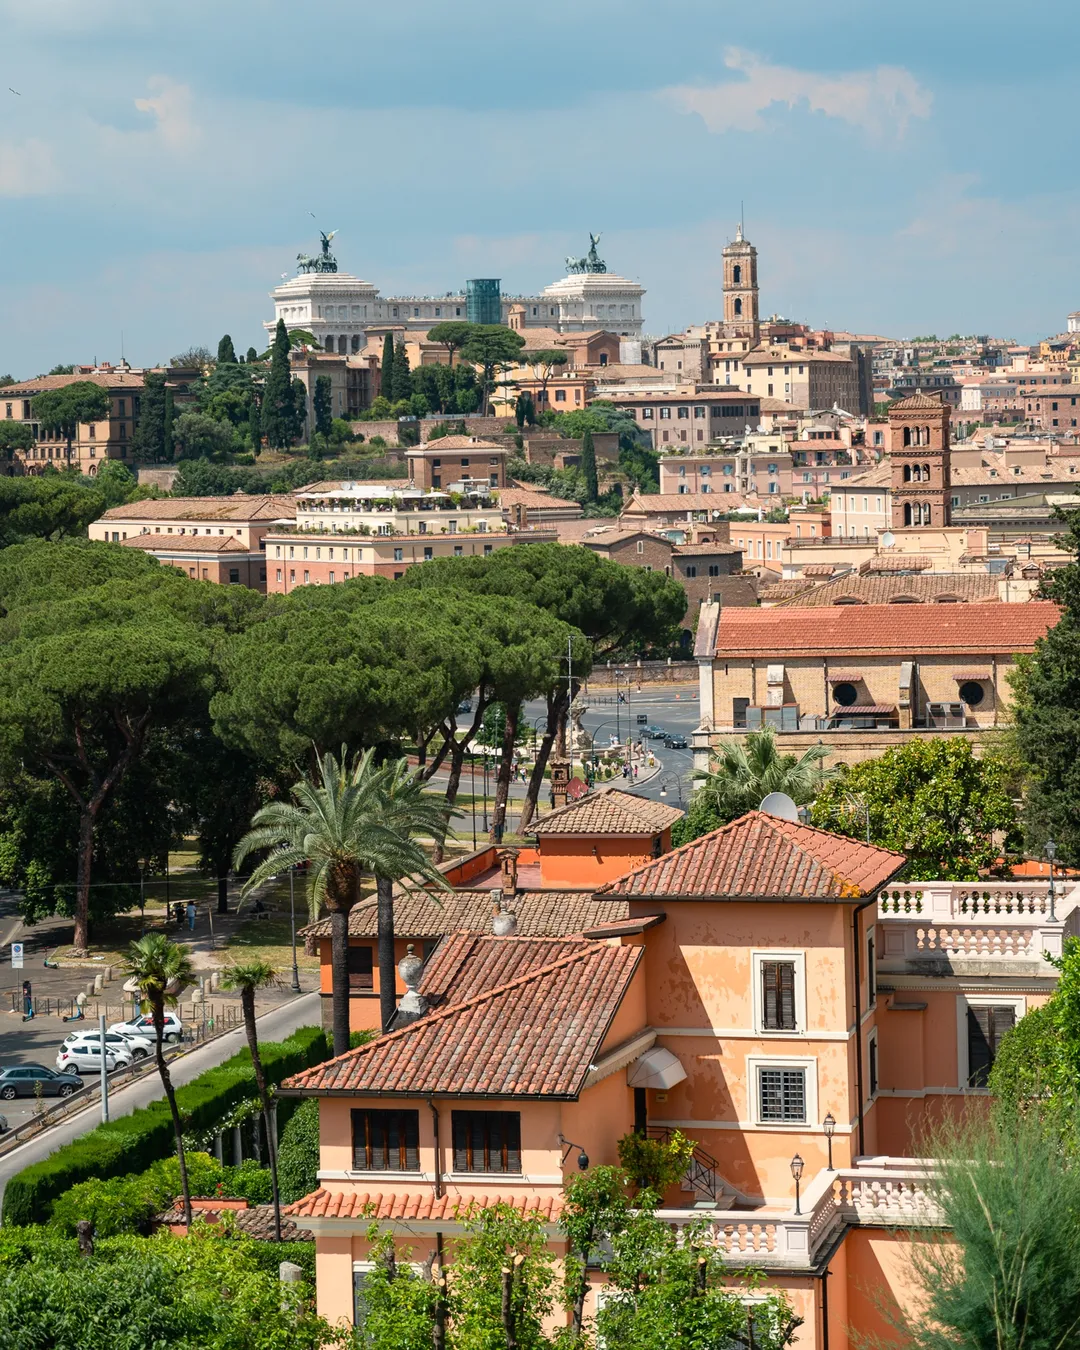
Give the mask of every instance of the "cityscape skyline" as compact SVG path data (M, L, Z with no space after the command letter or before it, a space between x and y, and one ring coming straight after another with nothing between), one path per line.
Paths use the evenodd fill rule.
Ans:
M1052 48L1005 23L1005 5L913 6L907 31L841 0L804 14L788 3L764 15L692 1L673 25L634 0L601 0L582 14L561 0L524 23L479 0L447 14L429 3L373 16L329 0L309 26L281 3L232 5L224 14L196 0L183 30L127 0L107 0L89 12L65 2L33 14L15 0L0 0L8 43L0 146L1 248L18 265L3 294L0 369L22 377L57 362L120 358L147 364L230 330L244 347L259 340L273 288L322 229L335 228L342 267L392 295L446 292L473 276L500 276L506 290L533 294L559 277L564 255L581 252L588 229L602 231L609 266L646 287L646 330L656 336L720 316L720 257L745 205L746 230L761 252L762 313L897 338L925 332L977 332L1029 341L1059 330L1080 299L1073 241L1080 197L1059 175L1077 132L1047 117L1047 91L1067 80L1079 16L1062 2L1048 7L1061 41ZM932 18L935 42L926 42L920 19Z

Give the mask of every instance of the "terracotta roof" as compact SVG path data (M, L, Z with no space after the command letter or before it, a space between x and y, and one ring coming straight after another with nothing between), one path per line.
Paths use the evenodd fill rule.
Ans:
M515 935L513 942L488 934L456 933L444 938L425 964L420 989L434 1007L461 1003L528 973L580 952L582 938L532 938Z
M519 962L526 972L473 997L432 1011L411 1025L287 1079L280 1090L285 1094L418 1096L436 1093L460 1096L576 1099L641 958L641 948L600 944L582 939L565 947L574 949L538 969L533 967L534 951L517 937L490 940L504 944L507 970Z
M735 821L627 874L599 889L598 895L658 898L689 897L707 899L859 899L883 885L904 864L904 855L754 811Z
M125 390L140 389L144 387L144 375L118 369L116 372L62 375L44 375L2 387L6 396L32 395L62 388L75 383L89 382L108 389Z
M349 1190L337 1192L322 1188L283 1208L283 1213L299 1219L355 1219L367 1217L381 1221L451 1220L469 1211L472 1207L489 1208L499 1204L509 1204L520 1214L536 1214L547 1221L556 1218L561 1208L561 1196L557 1193L533 1197L498 1192L466 1197L445 1194L437 1198L430 1190L419 1194Z
M828 683L855 683L861 681L865 678L865 672L855 668L831 668L828 673Z
M813 584L810 580L801 578L790 578L763 585L759 591L759 603L763 605L779 604L809 589Z
M491 889L476 889L436 895L428 891L399 893L395 899L395 930L400 939L424 939L456 932L491 933L494 898ZM595 902L590 891L522 891L504 901L518 916L518 934L523 937L556 937L578 933L600 921L611 917L609 906ZM349 936L377 937L377 904L372 899L354 906L349 915ZM330 937L330 919L326 916L302 929L303 936Z
M655 493L645 494L635 493L622 511L623 518L635 512L650 513L670 513L674 511L709 510L724 512L736 509L743 505L745 499L738 493L687 493L683 494Z
M874 573L893 573L909 571L922 571L932 568L934 562L931 558L921 555L893 554L874 555L861 565L864 571Z
M590 836L594 835L651 836L667 828L684 814L680 809L617 789L594 791L576 801L556 809L541 819L530 831L540 836Z
M1030 601L1023 603L990 602L977 605L906 606L889 604L821 607L806 615L787 606L762 609L725 608L721 615L716 648L718 657L748 656L779 661L798 654L849 655L865 652L911 656L921 653L974 654L1000 654L1030 651L1059 617L1058 608L1050 602Z
M931 396L921 392L916 393L903 399L891 402L888 412L901 410L924 411L934 410L940 411L944 405L940 398Z
M671 548L671 540L647 530L642 526L627 528L612 528L597 530L581 538L578 542L585 547L602 549L618 543L640 538L645 538L664 547Z
M214 1225L220 1222L222 1212L231 1215L235 1232L243 1237L266 1241L275 1241L273 1205L265 1204L243 1209L227 1208L221 1211L200 1208L194 1211L193 1217ZM301 1228L294 1220L285 1217L286 1211L284 1207L282 1211L281 1235L283 1241L311 1240L314 1235L308 1230ZM176 1225L185 1223L182 1201L178 1199L169 1210L155 1216L155 1222L162 1225Z
M406 457L448 450L491 451L507 454L506 446L496 442L472 438L466 435L448 435L437 440L426 442L406 450Z
M145 533L119 541L121 546L140 549L150 552L220 553L233 552L248 554L254 551L262 555L262 549L253 550L252 546L244 543L232 535L225 536L165 535L158 533Z
M874 704L857 704L844 707L835 707L830 715L834 719L841 719L846 716L858 715L867 716L875 716L896 715L896 705Z
M978 682L992 680L992 671L987 668L968 668L953 672L953 678L956 682L971 681Z
M859 575L850 573L815 586L783 602L785 608L805 608L849 603L853 600L861 604L880 605L896 602L898 598L913 599L923 603L932 603L946 597L970 603L982 603L999 600L998 580L989 574L969 573L924 573L919 575L871 574ZM805 567L804 576L811 570Z
M892 477L892 470L891 465L887 460L882 462L860 474L835 484L829 489L833 493L841 492L854 488L882 487L891 485Z
M271 495L256 495L234 494L229 496L150 499L121 505L104 512L103 520L194 520L233 521L294 519L296 514L296 500L291 494Z
M851 357L839 353L814 349L798 349L794 351L789 348L756 348L741 358L743 365L790 364L817 362L851 362Z
M711 541L699 543L687 543L673 547L673 553L683 556L728 555L744 552L743 550L728 543Z
M808 564L803 569L803 576L808 577L824 577L829 579L837 569L835 565L830 563L818 563L816 564Z

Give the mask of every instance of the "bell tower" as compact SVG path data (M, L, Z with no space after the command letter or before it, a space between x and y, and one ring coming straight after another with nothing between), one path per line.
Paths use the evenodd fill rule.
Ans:
M892 404L889 409L891 480L891 515L893 530L926 526L945 527L951 523L950 433L950 409L942 400L922 393L917 394Z
M723 249L723 280L724 324L733 334L737 332L750 338L752 347L759 342L759 301L756 248L744 239L741 220L734 241Z

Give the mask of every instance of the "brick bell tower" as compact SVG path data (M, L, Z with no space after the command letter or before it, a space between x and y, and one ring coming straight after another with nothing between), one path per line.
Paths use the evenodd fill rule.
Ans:
M893 529L917 528L921 526L945 527L951 523L950 433L950 409L942 400L922 393L917 394L892 404L889 409L891 480L891 516Z
M725 329L745 335L754 347L759 342L759 299L756 248L743 238L742 222L739 223L735 240L723 249L723 296Z

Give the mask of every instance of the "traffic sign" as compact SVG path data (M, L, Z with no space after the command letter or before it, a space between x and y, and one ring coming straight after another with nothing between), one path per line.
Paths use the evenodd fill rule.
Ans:
M13 969L21 969L24 965L24 945L20 942L13 942L11 945L11 964Z

